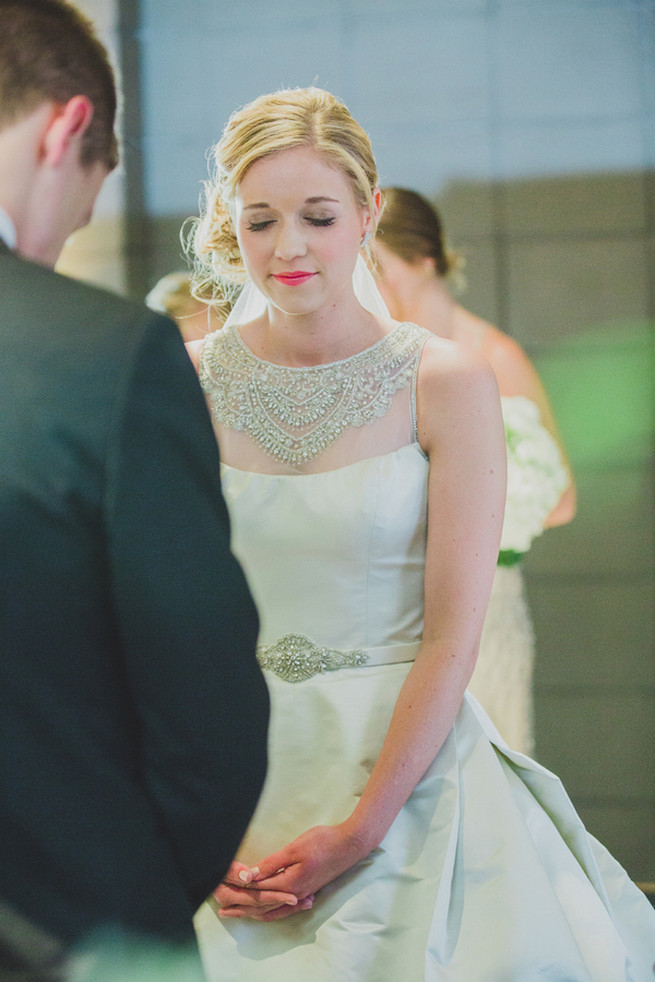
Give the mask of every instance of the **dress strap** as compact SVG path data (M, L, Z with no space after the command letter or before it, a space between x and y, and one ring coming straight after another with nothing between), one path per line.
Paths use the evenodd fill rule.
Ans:
M424 336L420 342L416 352L413 372L410 389L410 405L412 432L414 441L418 443L417 406L417 388L418 370L423 348L429 336L429 332L425 332Z

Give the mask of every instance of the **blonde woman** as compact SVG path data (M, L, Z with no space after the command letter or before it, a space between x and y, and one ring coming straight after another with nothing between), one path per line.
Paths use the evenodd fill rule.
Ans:
M341 102L325 91L309 88L265 95L233 115L214 151L216 169L194 239L201 280L212 271L247 283L225 327L190 347L211 407L220 448L235 551L245 569L261 615L258 655L272 699L268 779L256 814L227 878L195 918L206 969L213 982L391 982L588 979L616 982L648 970L655 954L655 912L603 848L588 836L555 777L507 747L477 703L465 693L475 660L499 548L505 489L505 438L494 372L480 356L410 323L397 323L385 312L362 257L380 213L376 169L368 138ZM248 704L242 705L243 737L248 740Z

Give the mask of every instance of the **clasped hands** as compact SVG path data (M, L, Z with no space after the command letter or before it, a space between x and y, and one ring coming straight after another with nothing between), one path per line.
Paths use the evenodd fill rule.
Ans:
M354 865L369 851L349 832L345 824L330 826L317 826L304 833L280 850L268 856L257 865L252 867L238 861L232 863L224 880L213 895L219 906L219 917L224 918L248 918L266 922L282 919L311 908L316 894L321 888Z

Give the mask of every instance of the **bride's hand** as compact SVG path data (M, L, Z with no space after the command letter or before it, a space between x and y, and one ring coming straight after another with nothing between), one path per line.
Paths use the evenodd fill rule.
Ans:
M223 879L222 883L238 887L243 887L251 882L259 872L259 867L255 866L251 867L237 860L233 860L228 869Z
M281 919L299 911L311 908L314 897L305 897L300 903L296 895L283 891L263 889L253 882L253 878L259 871L258 867L250 867L235 860L230 866L224 880L212 894L219 906L219 917L224 918L246 918L264 921Z
M264 891L285 891L301 899L314 895L324 886L349 869L369 853L370 848L343 824L331 826L317 826L304 833L288 845L260 862L251 884Z

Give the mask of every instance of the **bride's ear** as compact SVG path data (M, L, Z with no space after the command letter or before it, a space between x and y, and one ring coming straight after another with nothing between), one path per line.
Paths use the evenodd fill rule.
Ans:
M371 236L374 236L380 216L382 205L382 198L380 188L375 188L372 195L374 209L372 215L367 211L367 222L365 226L365 231L369 232Z
M374 218L376 226L379 219L381 213L382 205L382 194L380 188L375 188L373 194L373 199L375 210Z
M372 196L373 206L373 211L367 207L363 209L362 242L362 247L366 247L371 239L375 234L380 213L381 207L381 195L380 191L377 187L373 192Z

